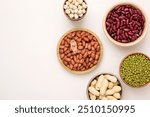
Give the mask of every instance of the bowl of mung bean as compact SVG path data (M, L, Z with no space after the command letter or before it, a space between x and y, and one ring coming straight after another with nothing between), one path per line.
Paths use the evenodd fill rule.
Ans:
M138 88L143 87L150 83L150 58L146 55L142 53L134 53L129 55L124 58L120 65L120 75L125 84L126 84L131 87Z

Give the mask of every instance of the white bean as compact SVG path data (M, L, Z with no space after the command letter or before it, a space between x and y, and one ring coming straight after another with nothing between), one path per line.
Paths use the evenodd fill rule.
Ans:
M67 9L64 11L68 14L70 14L70 11L71 10Z
M78 0L79 4L82 4L83 2L83 0Z
M73 10L71 10L71 13L74 14L76 12Z
M78 11L79 16L81 13L82 15L82 10L81 9L79 10Z
M81 10L82 8L81 4L80 6L79 4L78 9Z
M77 2L76 1L75 6L78 6L80 4Z
M77 9L78 11L77 6L73 5L73 10L76 10Z
M78 13L78 9L76 9L73 11L77 14Z
M85 14L86 12L85 8L84 10L83 8L82 13Z
M74 5L72 4L71 4L69 6L72 10Z
M87 5L86 4L82 4L83 9L86 9L87 7Z
M84 3L83 1L82 6L86 5L85 1Z
M66 5L70 5L69 0L68 2L67 0Z
M71 3L73 0L67 0Z
M77 3L76 2L76 0L73 0L72 3L73 4Z
M69 7L66 5L64 5L64 9L68 9Z
M76 14L74 15L75 19L78 19L80 17Z
M71 14L68 16L72 19L74 16L75 15Z
M84 14L80 14L79 17L82 17L83 15Z

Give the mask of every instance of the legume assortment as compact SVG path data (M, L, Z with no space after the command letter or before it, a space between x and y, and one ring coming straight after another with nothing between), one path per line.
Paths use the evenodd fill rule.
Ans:
M62 62L65 66L71 70L76 71L84 71L88 70L98 64L100 58L102 54L102 47L98 40L96 36L95 36L91 33L84 30L75 30L77 31L73 31L66 34L61 41L59 47L59 55Z
M110 36L116 41L122 43L129 43L134 41L138 39L142 34L145 27L145 18L140 9L137 8L132 5L128 4L124 4L126 5L119 5L112 9L109 13L106 19L105 26L106 24L106 29Z
M60 41L58 45L58 49L57 53L60 61L66 69L72 72L77 73L86 73L92 70L96 67L99 62L102 55L102 45L98 38L95 34L88 30L84 29L74 29L65 34ZM103 23L105 33L108 38L114 43L121 46L130 46L135 44L141 40L145 35L147 27L147 20L145 15L136 5L128 3L124 3L116 6L107 14ZM142 87L150 82L150 58L145 55L141 53L136 53L128 56L123 60L120 66L120 75L124 82L128 85L134 87ZM87 95L90 100L120 100L122 96L122 88L121 84L116 76L109 74L100 74L91 80L87 88ZM76 21L82 19L85 15L87 11L88 6L85 0L65 0L63 7L64 12L70 20Z
M123 80L129 85L135 87L140 87L145 85L150 82L150 60L146 55L139 53L135 53L137 54L133 54L126 57L123 61L120 68L120 74Z

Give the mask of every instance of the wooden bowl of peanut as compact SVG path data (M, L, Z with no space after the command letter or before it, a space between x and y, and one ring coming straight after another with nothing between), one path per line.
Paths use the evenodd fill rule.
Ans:
M79 74L83 74L91 71L95 69L100 62L101 58L102 58L103 50L102 44L98 36L89 30L88 29L76 28L77 29L73 29L64 34L60 40L57 47L57 52L58 58L63 67L68 71L74 73Z
M87 88L87 96L89 100L121 100L122 96L122 86L120 82L116 76L109 73L105 73L98 75L92 79L91 80L88 85Z

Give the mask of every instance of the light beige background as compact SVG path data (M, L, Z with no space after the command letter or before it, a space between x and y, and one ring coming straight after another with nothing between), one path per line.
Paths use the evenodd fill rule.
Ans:
M85 18L81 21L77 22L73 22L69 21L63 13L62 7L64 0L0 0L0 99L66 99L64 100L73 99L80 99L82 100L87 99L86 94L86 88L88 83L91 78L100 73L105 72L109 72L119 76L119 65L123 57L133 52L142 52L150 56L150 31L149 29L145 40L136 46L135 47L125 48L118 47L111 43L106 37L102 29L102 20L105 13L112 5L118 2L124 0L87 0L88 6L89 7L88 12ZM102 42L104 46L104 55L101 63L96 70L90 73L83 75L77 75L69 73L63 69L58 60L56 54L56 50L57 44L60 38L64 33L70 29L79 27L88 28L96 33L100 37ZM150 99L150 84L144 88L138 89L130 88L123 83L123 99ZM150 13L150 0L129 0L141 6L145 11L149 19Z

